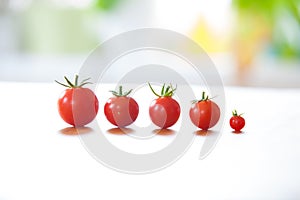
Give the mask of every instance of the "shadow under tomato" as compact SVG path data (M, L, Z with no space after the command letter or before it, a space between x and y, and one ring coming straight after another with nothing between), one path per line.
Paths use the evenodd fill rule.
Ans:
M123 135L133 133L134 131L133 129L129 128L110 128L112 129L108 129L107 132L111 134L119 135Z
M89 127L67 127L58 131L61 132L59 133L66 135L72 135L85 134L89 133L93 131L93 129Z
M164 135L162 136L172 135L176 133L174 130L170 129L156 129L152 131L154 133L158 135Z
M194 132L195 135L200 136L208 136L213 134L216 132L209 130L198 130Z
M233 134L244 134L244 132L242 131L232 131Z

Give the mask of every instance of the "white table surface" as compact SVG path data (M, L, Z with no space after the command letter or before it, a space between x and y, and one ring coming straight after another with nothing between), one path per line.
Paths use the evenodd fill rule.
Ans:
M198 160L201 145L206 136L197 136L191 147L181 159L166 169L155 173L143 175L135 175L123 174L110 169L97 162L83 147L78 136L61 134L61 130L69 126L59 118L56 106L57 99L63 88L53 83L22 83L0 82L0 200L14 200L79 199L172 199L300 199L299 187L300 183L300 89L267 89L226 87L226 117L222 136L212 153L203 160ZM232 134L228 121L233 107L245 113L246 123L243 134ZM127 135L116 135L108 137L114 137L119 141ZM160 136L162 141L173 136ZM103 112L101 106L99 112Z

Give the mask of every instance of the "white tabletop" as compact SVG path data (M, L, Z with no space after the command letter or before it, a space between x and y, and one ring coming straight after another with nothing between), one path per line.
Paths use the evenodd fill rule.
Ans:
M69 126L60 119L57 111L56 102L63 88L53 83L22 83L0 82L0 121L1 125L0 140L0 200L28 199L32 200L49 199L139 199L266 199L299 199L300 170L300 89L267 89L226 87L226 117L221 138L212 153L202 161L198 159L201 145L207 136L197 136L191 147L182 158L169 167L159 172L142 175L132 175L120 173L110 169L97 162L85 149L77 135L63 135L62 130ZM243 133L238 135L231 132L228 121L234 108L245 113L246 123ZM107 135L117 141L126 140L126 135ZM166 140L174 136L159 136L157 140ZM101 101L99 112L103 112Z

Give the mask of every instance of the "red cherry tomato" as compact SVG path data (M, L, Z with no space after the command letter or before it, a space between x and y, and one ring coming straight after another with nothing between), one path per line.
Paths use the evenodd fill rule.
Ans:
M154 91L152 87L149 82L150 89L152 90L152 91L158 98L154 100L151 104L149 108L149 114L151 119L153 123L161 128L165 129L169 127L170 127L176 123L180 115L180 106L176 100L172 98L173 95L176 89L171 86L173 85L170 85L165 88L165 84L163 85L160 96Z
M110 123L116 126L120 127L124 127L129 125L133 123L136 119L138 115L139 111L139 107L136 101L133 98L126 96L129 95L132 90L128 91L123 94L122 87L121 85L118 93L114 91L110 91L113 93L114 97L109 98L104 107L104 112L107 119Z
M80 127L85 125L89 123L96 117L98 110L98 100L96 96L93 91L87 88L81 87L91 82L87 82L88 79L83 80L78 86L78 75L76 75L74 84L69 81L66 77L64 77L68 84L64 84L57 81L56 82L64 86L70 88L65 90L61 96L58 101L58 110L61 117L64 121L71 125L75 127Z
M209 96L205 96L205 92L203 92L202 95L202 99L200 100L195 101L190 109L189 114L191 120L194 125L204 130L207 130L212 127L216 125L219 120L220 116L220 109L218 105L214 102L207 97Z
M231 128L235 130L237 132L241 131L241 130L245 125L245 119L240 115L242 114L238 115L236 110L235 109L232 113L233 115L230 120L230 124Z

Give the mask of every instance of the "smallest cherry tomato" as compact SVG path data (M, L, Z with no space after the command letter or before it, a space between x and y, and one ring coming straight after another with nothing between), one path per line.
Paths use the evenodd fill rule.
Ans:
M242 130L241 129L245 126L245 119L240 115L242 114L238 115L236 110L235 109L232 113L233 115L230 120L230 124L231 128L238 132Z

